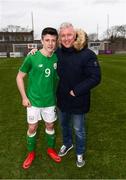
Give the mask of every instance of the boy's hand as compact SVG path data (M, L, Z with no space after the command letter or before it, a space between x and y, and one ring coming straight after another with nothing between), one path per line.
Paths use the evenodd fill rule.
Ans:
M29 55L33 55L39 50L35 48L31 50L28 54Z
M28 98L26 98L22 100L22 105L25 107L31 107L31 104Z

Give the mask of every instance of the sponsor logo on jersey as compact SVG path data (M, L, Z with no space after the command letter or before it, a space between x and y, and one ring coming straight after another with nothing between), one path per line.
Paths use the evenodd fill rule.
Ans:
M57 63L54 63L53 65L54 69L57 69Z
M38 67L41 67L39 68L43 67L43 64L39 64Z

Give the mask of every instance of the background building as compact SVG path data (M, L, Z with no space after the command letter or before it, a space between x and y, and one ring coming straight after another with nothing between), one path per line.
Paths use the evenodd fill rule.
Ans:
M0 53L1 57L3 53L4 56L5 54L9 57L11 52L15 53L13 52L19 53L19 56L23 56L27 54L28 52L28 44L33 44L34 42L34 40L33 31L29 31L31 32L0 32Z
M22 32L0 32L0 57L21 57L26 56L30 49L36 48L40 49L42 46L40 40L34 40L34 36L33 29L32 31ZM122 53L126 53L126 39L124 38L119 37L113 38L112 37L108 40L94 41L89 40L88 45L88 47L92 50L97 54L103 54Z

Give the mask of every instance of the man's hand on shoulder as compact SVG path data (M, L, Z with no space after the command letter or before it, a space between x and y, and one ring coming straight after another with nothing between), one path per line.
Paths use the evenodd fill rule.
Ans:
M27 55L33 55L39 50L35 48L31 50L30 51Z

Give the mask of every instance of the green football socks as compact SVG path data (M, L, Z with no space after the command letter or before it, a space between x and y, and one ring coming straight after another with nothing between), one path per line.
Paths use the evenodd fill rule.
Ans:
M34 151L35 151L36 143L36 132L35 135L31 136L27 135L27 148L29 152ZM48 134L46 131L46 135L47 143L48 148L54 148L55 146L55 139L56 141L55 133L53 134Z
M27 148L29 152L34 151L35 150L36 142L36 133L35 135L31 137L29 136L27 136Z
M47 134L46 132L47 142L48 148L54 148L55 146L55 141L56 137L55 139L55 134Z

